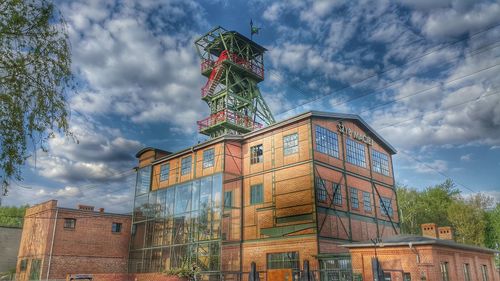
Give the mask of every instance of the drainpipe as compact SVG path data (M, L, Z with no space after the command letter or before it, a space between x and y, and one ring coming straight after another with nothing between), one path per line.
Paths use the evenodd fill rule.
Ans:
M46 281L48 281L50 271L52 254L53 253L53 249L55 234L56 227L57 223L58 215L58 208L56 208L56 212L53 229L51 244L49 257L48 266L46 277Z

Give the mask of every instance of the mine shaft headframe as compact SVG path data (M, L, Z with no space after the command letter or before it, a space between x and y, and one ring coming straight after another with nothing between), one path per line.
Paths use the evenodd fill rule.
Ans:
M195 41L196 50L202 61L215 61L221 53L225 50L230 53L242 58L248 61L252 61L257 66L263 68L264 64L263 55L267 49L251 40L237 31L229 31L219 26L214 28L196 40Z

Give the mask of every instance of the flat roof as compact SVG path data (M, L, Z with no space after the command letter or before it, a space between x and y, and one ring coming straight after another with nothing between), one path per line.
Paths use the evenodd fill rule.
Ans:
M413 235L397 235L390 237L383 239L375 245L372 241L354 242L342 245L343 247L350 248L374 248L375 246L379 248L395 246L400 246L421 245L433 245L442 246L459 249L473 251L484 252L493 254L500 253L500 251L483 247L469 245L458 243L454 241L421 236Z

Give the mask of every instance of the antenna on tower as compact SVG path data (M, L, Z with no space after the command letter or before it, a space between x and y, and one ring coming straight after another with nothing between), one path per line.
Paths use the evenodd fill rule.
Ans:
M197 122L200 133L214 138L225 134L243 134L276 122L260 92L257 84L264 80L264 65L263 56L266 49L236 31L228 31L221 27L216 27L195 41L195 45L198 53L201 58L201 73L209 79L201 90L201 97L208 105L210 109L210 116ZM251 29L253 35L253 24L251 20ZM259 33L257 28L255 33Z

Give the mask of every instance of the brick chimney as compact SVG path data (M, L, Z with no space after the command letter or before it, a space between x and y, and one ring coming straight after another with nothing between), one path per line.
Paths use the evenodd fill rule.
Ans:
M85 205L79 204L78 207L79 210L90 211L94 211L94 206Z
M103 213L105 209L103 208L99 208L99 212L102 213Z
M434 238L438 238L438 229L436 224L434 223L427 223L421 225L422 236L427 237Z
M438 227L438 237L439 239L448 240L454 240L454 235L452 227L448 226L444 227Z

